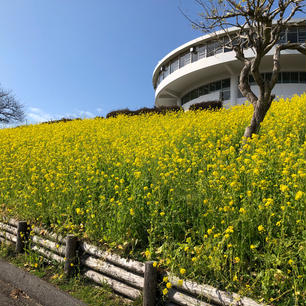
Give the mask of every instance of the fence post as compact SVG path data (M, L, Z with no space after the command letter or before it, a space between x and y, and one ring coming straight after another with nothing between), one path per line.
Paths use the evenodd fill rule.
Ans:
M25 250L25 244L26 244L28 239L28 235L27 222L25 221L18 221L17 226L17 232L16 249L16 253L23 253Z
M148 261L150 262L145 262L144 284L143 295L143 306L154 306L156 305L156 301L157 281L157 270L153 265L153 261Z
M65 260L64 271L67 276L70 276L72 272L74 270L73 266L76 264L76 260L77 242L77 237L76 237L72 235L68 235L66 239L66 245Z

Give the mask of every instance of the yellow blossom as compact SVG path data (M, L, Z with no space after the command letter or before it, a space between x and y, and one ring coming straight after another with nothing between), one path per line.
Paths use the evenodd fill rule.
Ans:
M283 192L287 191L288 190L288 186L286 185L281 184L280 186L280 190Z
M303 195L304 193L302 191L298 191L295 196L295 200L299 200Z
M243 208L240 208L239 211L240 213L245 214L246 212L247 211Z
M264 230L264 226L263 225L259 225L258 227L258 231L261 232Z
M186 272L187 271L183 268L180 269L180 274L184 275Z

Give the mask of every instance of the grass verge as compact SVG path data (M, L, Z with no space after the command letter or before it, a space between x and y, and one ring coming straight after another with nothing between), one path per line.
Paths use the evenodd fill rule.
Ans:
M5 245L0 243L0 258L4 259L18 267L19 267L50 283L74 297L82 301L90 306L140 306L141 302L140 300L130 303L126 300L116 295L109 286L102 284L99 286L89 280L78 273L72 278L68 279L65 277L64 272L63 265L56 263L49 264L38 254L32 251L27 252L24 254L16 254L12 246Z

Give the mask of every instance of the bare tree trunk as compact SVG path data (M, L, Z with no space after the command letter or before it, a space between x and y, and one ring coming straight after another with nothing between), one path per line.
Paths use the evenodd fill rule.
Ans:
M272 102L275 97L275 95L267 95L263 100L259 99L254 104L253 102L254 110L250 125L246 128L244 133L244 137L249 138L251 138L253 134L257 134L259 132L261 123L264 119L266 114L270 107Z

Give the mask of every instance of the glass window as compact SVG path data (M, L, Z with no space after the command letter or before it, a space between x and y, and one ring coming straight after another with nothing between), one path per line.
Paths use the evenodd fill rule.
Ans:
M191 54L189 51L185 56L185 65L192 63L191 62Z
M221 88L221 81L219 81L215 82L216 86L215 84L216 87L216 90L220 90Z
M210 83L209 86L209 92L212 92L216 90L216 83L214 82L212 83Z
M306 72L300 72L300 83L306 83Z
M198 89L193 90L190 94L190 100L191 100L195 99L199 97Z
M213 42L208 44L207 45L207 57L212 56L214 55L215 49L215 43Z
M184 55L183 55L179 57L179 68L184 67L185 63Z
M279 71L277 83L282 83L282 73L280 72Z
M225 79L223 80L222 81L222 88L230 88L230 79Z
M223 100L230 100L230 90L223 90L222 92L222 96L221 96Z
M165 79L170 73L170 69L169 64L168 64L164 66L164 72L163 70L164 76Z
M238 34L234 36L232 36L232 44L233 46L237 46L237 45L241 44L241 38L239 36L237 37Z
M299 43L303 43L306 42L306 27L301 27L299 28L298 29L298 41Z
M205 85L199 88L199 96L205 95L209 93L209 90L208 85Z
M298 72L291 72L290 82L293 83L298 83L299 82L298 79Z
M214 48L215 50L215 54L219 54L223 52L223 42L221 41L216 41L215 44Z
M198 48L198 59L200 59L206 57L206 46L204 45L200 45Z
M159 74L158 81L158 85L163 79L163 74L162 70Z
M297 28L295 27L291 27L293 28L289 28L287 32L287 39L288 43L290 41L292 43L296 43L298 40L297 32Z
M191 53L191 58L192 62L194 62L198 60L198 48L195 48L195 51Z
M229 52L233 50L228 46L226 46L229 42L229 41L228 37L224 37L224 41L223 39L224 43L224 52Z
M179 66L180 68L183 67L191 62L191 55L189 51L188 53L186 53L180 57L180 66Z
M182 104L184 104L190 101L190 93L186 94L182 99Z
M272 73L265 73L265 80L267 81L271 81L272 75Z
M170 73L172 73L177 70L179 69L179 59L177 58L173 60L170 65Z
M290 83L290 72L283 72L282 75L282 79L283 83Z
M280 32L280 37L278 43L285 43L287 41L286 38L286 31L285 30Z

